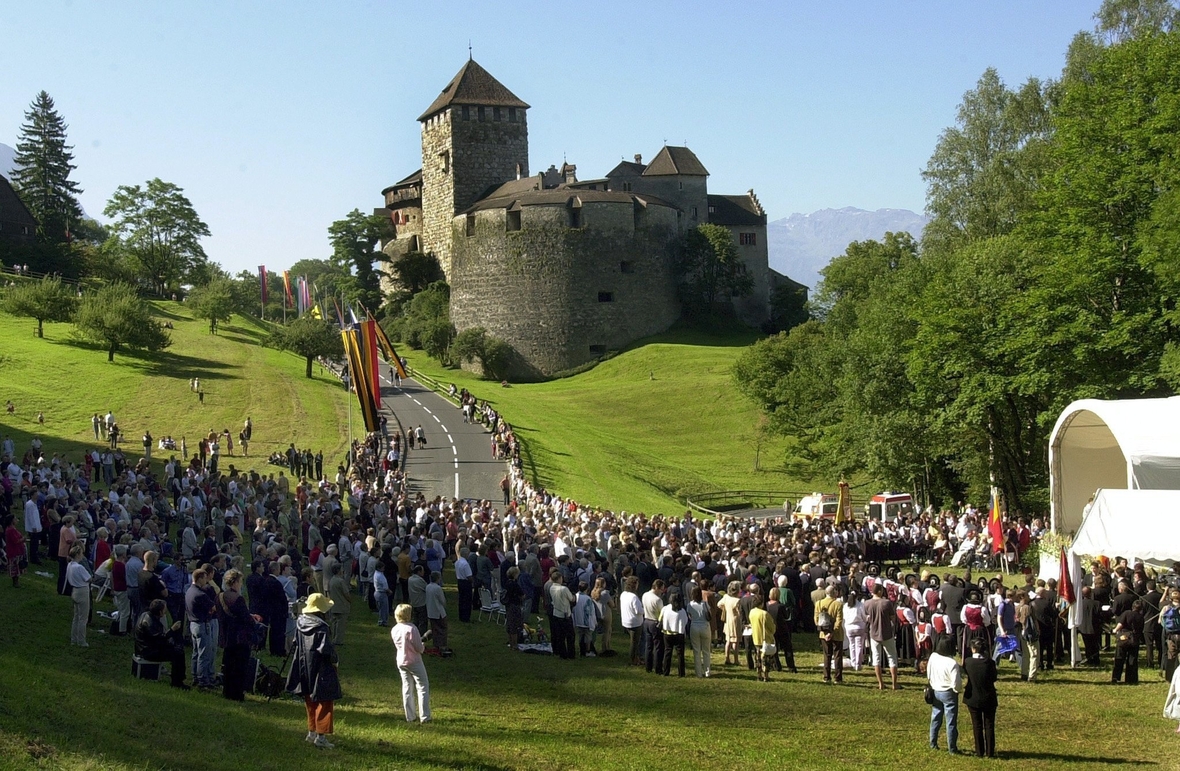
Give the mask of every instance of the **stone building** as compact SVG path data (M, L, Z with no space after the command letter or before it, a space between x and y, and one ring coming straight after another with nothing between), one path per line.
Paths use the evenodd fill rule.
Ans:
M664 146L647 165L638 154L598 179L578 180L576 166L566 163L530 177L528 157L527 111L530 107L470 59L420 117L422 168L382 191L386 206L376 211L391 218L397 235L382 247L391 258L415 249L436 255L451 287L451 319L458 331L478 326L510 344L516 353L511 375L516 378L545 377L579 365L670 327L681 315L672 248L685 231L707 221L730 229L755 290L744 297L732 298L735 315L754 326L770 318L770 294L776 281L788 280L768 268L766 215L752 190L743 196L709 194L707 169L688 147Z

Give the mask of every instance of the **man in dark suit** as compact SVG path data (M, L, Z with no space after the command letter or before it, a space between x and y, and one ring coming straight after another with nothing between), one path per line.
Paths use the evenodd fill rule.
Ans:
M1111 600L1111 613L1112 617L1116 618L1126 611L1130 610L1133 603L1137 598L1131 590L1130 583L1127 579L1120 579L1118 582L1118 594Z
M1039 651L1042 668L1048 670L1054 669L1054 640L1056 632L1057 616L1055 594L1045 586L1038 588L1036 599L1032 601L1033 614L1039 628Z
M950 626L956 642L955 651L963 651L963 639L965 627L961 621L962 610L966 603L966 595L959 578L951 574L946 574L940 590L940 598L945 606Z
M971 654L964 660L963 669L966 679L963 703L968 708L972 722L976 757L995 757L995 717L998 701L995 685L998 675L996 663L986 655L988 646L985 640L977 638L971 641Z
M1087 586L1082 588L1078 606L1077 632L1081 637L1085 653L1085 662L1087 666L1100 667L1100 641L1101 627L1100 608L1092 597L1092 588Z
M1144 629L1144 644L1146 648L1146 664L1149 669L1155 666L1154 654L1158 652L1161 662L1164 657L1162 646L1162 637L1159 619L1163 595L1158 589L1155 581L1149 579L1146 583L1146 592L1142 597L1145 618Z

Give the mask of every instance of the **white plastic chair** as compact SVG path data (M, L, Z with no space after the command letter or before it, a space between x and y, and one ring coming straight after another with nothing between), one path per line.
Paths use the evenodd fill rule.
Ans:
M498 601L494 599L490 590L486 588L480 587L479 592L481 604L477 618L477 620L482 620L485 613L494 621L498 624L506 623L506 611L503 605Z

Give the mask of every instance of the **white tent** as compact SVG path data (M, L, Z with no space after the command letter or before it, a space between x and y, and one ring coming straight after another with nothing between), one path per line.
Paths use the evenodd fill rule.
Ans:
M1053 529L1059 532L1075 532L1081 524L1083 510L1096 489L1180 490L1180 396L1166 398L1110 401L1087 399L1074 402L1063 411L1051 433L1049 450L1051 515Z
M1080 593L1082 574L1081 556L1122 556L1129 559L1169 563L1180 559L1180 490L1150 490L1102 489L1097 491L1067 554L1070 577L1076 592ZM1080 659L1077 636L1072 634L1072 660L1075 665ZM1070 606L1069 627L1075 628L1077 603Z

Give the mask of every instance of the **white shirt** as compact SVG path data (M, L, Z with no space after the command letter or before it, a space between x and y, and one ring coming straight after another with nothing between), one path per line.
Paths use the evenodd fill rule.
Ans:
M664 605L663 600L652 590L650 590L642 596L642 607L644 620L658 621Z
M674 634L682 634L686 633L689 624L688 615L683 609L676 611L670 604L662 608L660 615L659 622L661 630L667 633Z
M470 563L467 559L459 559L455 564L455 572L456 580L470 580L472 577L472 571Z
M952 691L958 692L960 688L961 671L959 665L954 658L941 655L937 653L932 653L928 661L927 673L930 685L934 690L939 692Z
M622 626L626 629L634 629L642 626L643 616L643 607L641 602L639 596L632 592L625 591L620 594L620 606Z
M83 564L72 559L67 566L66 575L66 582L72 588L79 588L87 586L91 576L89 572Z
M25 518L25 529L27 533L38 532L42 531L39 507L31 497L25 504L24 508Z

